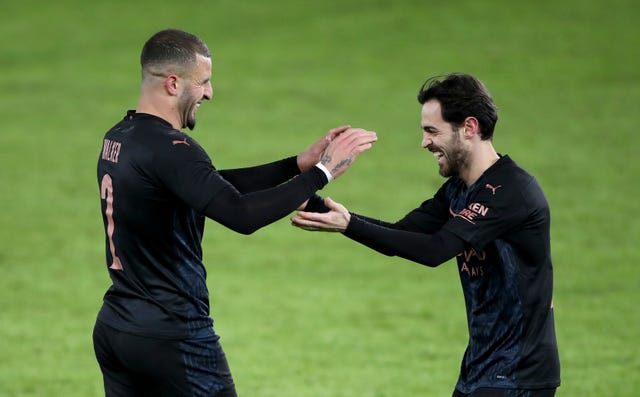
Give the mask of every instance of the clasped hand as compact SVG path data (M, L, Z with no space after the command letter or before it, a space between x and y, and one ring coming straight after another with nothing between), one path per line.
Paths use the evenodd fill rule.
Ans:
M365 151L369 150L372 146L373 142L377 141L377 136L375 132L348 126L341 126L331 130L321 139L315 143L308 149L297 157L298 165L301 171L305 172L320 161L331 173L334 179L343 174L353 163L356 157Z
M295 216L291 218L292 225L308 231L343 232L346 230L351 219L351 215L345 207L339 203L333 201L330 197L325 198L325 205L329 208L329 212L322 213L299 211Z
M305 172L320 161L329 171L334 179L342 175L353 163L355 158L372 147L373 142L377 141L377 136L375 132L348 126L341 126L331 130L322 138L297 157L297 162L301 171ZM345 231L350 221L350 214L346 208L327 197L324 204L331 210L325 213L319 213L300 211L291 219L293 225L305 230L341 232ZM306 202L301 205L300 210L306 206Z

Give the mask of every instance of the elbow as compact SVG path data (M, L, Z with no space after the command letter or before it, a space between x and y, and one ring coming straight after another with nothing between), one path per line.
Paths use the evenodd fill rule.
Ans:
M249 211L245 208L236 206L236 207L216 216L215 214L208 215L205 211L205 215L225 227L237 233L245 235L249 235L260 229L262 227L266 225L261 222L257 216Z
M447 262L448 258L440 256L436 256L436 257L421 258L418 262L423 265L432 268L438 267L439 266L446 262Z
M406 258L421 265L428 267L433 268L437 267L443 263L443 262L435 260L428 258L418 257L414 257L416 258Z
M263 225L257 223L250 217L232 217L234 218L222 219L217 219L218 222L225 227L237 233L245 235L250 235L261 228Z
M234 227L229 227L235 232L245 235L250 235L260 229L260 227L255 225L245 224L243 225L234 225Z

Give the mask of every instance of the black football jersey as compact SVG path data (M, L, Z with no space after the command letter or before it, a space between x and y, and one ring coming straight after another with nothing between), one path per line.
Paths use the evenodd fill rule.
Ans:
M457 389L467 394L480 387L535 389L557 387L560 382L560 369L555 332L552 300L553 276L550 243L550 210L542 190L536 180L507 156L503 156L469 187L458 177L450 177L433 197L395 223L388 223L354 214L345 235L387 255L397 255L423 264L436 265L455 256L465 299L469 333L469 341L462 363Z
M255 167L234 170L218 171L203 148L190 136L173 128L168 122L155 116L129 111L126 117L106 133L97 166L98 184L100 188L102 214L105 228L106 262L112 282L98 316L99 320L117 329L137 334L158 337L179 338L212 326L201 244L206 216L237 232L248 234L287 215L328 182L325 176L317 167L301 174L294 157Z

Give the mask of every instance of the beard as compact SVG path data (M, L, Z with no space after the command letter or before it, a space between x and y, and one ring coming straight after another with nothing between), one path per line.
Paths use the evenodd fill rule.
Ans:
M197 99L185 93L181 97L179 101L179 109L182 116L182 128L189 128L189 130L194 130L196 122L195 115L197 108Z
M469 151L464 148L461 144L461 140L457 130L448 143L448 149L442 153L446 153L444 162L439 166L439 174L444 177L459 176L461 170L467 167L469 162Z
M187 118L186 125L187 128L189 128L189 130L193 130L195 128L196 120L194 115L192 114L194 113L190 113Z

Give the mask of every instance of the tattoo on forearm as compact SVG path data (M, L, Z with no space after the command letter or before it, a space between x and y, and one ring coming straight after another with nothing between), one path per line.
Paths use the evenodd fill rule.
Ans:
M347 157L347 158L341 161L333 168L331 172L333 174L337 173L339 169L345 166L349 166L352 162L352 158L351 157Z
M325 165L330 162L331 162L332 159L330 155L325 153L325 154L322 155L321 162L324 166Z

